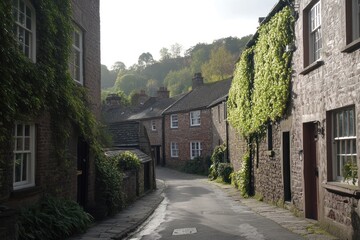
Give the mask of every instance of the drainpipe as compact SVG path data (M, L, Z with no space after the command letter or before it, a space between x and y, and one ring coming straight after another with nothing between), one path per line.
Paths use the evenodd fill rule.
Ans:
M165 115L163 115L162 118L162 164L160 164L164 167L166 162L165 159L166 159L165 152Z

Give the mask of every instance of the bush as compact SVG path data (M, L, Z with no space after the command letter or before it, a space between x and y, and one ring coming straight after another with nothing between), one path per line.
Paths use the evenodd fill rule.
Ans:
M213 151L211 158L211 163L212 163L209 170L209 177L212 181L213 180L218 178L218 167L219 163L224 163L229 161L226 158L226 154L225 156L226 150L227 148L225 144L221 144L223 145L216 146Z
M218 166L217 173L218 177L222 178L222 180L226 183L231 183L231 179L230 176L233 171L233 169L230 163L219 163Z
M38 204L25 208L21 209L18 218L17 223L19 231L19 239L64 239L79 231L84 232L89 226L93 219L91 215L87 213L74 201L47 196L41 200Z
M118 166L118 162L113 158L102 157L96 161L96 175L97 201L98 205L106 205L106 213L104 213L105 216L114 214L119 211L123 207L124 203L124 199L122 190L123 180L123 175Z
M118 165L119 167L122 171L137 170L139 169L141 164L140 160L137 156L137 155L129 151L124 151L126 152L123 152L119 155L115 156L116 161L118 161Z
M202 158L204 157L197 157L195 158L187 161L181 170L187 173L194 174L203 175L205 176L209 174L210 158L208 157Z

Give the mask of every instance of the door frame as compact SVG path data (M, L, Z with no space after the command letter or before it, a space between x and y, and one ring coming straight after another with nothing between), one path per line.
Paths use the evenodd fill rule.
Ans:
M303 159L304 193L304 210L306 218L318 220L319 214L319 170L319 161L317 155L317 147L316 126L316 122L308 122L303 124Z

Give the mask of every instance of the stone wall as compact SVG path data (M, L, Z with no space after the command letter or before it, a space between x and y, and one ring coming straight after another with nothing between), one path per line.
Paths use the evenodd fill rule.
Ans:
M303 10L315 1L305 0L307 1L298 1L299 7L299 18L295 24L296 40L295 44L297 48L293 57L293 68L294 72L292 81L293 89L293 107L292 111L293 119L292 130L293 136L292 140L293 186L293 201L296 207L302 210L304 206L303 185L302 179L303 175L302 167L304 163L300 153L304 146L303 133L303 124L316 121L320 122L325 129L331 124L331 111L351 105L355 106L356 122L357 149L359 149L360 132L359 127L360 97L359 93L360 85L360 54L359 50L347 53L342 51L346 46L346 18L345 1L336 0L332 1L321 1L321 12L322 43L321 58L324 64L304 74L304 46L303 27L304 14ZM319 171L319 196L318 207L320 223L328 226L329 230L340 237L351 239L355 231L360 231L356 226L356 218L359 207L358 197L349 193L354 191L347 185L337 183L336 191L330 190L328 186L333 184L331 174L328 167L333 159L331 152L332 134L331 129L327 130L324 137L319 137L316 144L317 152L316 152ZM357 159L358 167L360 163L358 154Z

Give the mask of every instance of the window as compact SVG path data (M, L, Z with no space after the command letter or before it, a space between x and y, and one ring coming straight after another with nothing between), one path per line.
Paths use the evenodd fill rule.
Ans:
M69 67L71 77L77 82L81 84L83 84L83 45L82 40L83 42L83 36L82 32L78 27L74 26L74 29L72 38L72 50L70 58Z
M218 118L218 122L221 123L221 106L219 105L217 106Z
M171 117L171 128L178 128L178 115L176 114L172 114Z
M198 141L194 142L190 142L190 158L193 159L197 157L201 156L201 142L197 142Z
M15 124L14 133L14 152L13 150L14 158L13 181L13 186L15 190L27 187L35 186L34 178L35 172L35 129L34 125L26 124L22 124L18 123L20 124Z
M198 111L194 111L190 112L190 126L200 126L200 110L196 110Z
M36 22L35 11L34 9L28 0L13 0L13 16L15 23L13 28L13 32L16 38L16 40L19 46L20 51L21 51L30 59L35 62L36 60L36 46L35 48L36 40Z
M357 184L357 162L356 139L356 129L355 112L353 107L344 109L334 112L333 117L333 149L334 153L333 164L333 180L338 181L350 183Z
M178 143L174 142L171 142L171 157L178 157L179 153Z
M321 22L321 8L320 1L319 1L310 9L309 16L310 27L309 36L309 47L310 45L309 51L310 63L320 59L320 53L322 46Z
M347 0L346 3L346 36L346 43L349 44L354 41L360 38L360 0Z
M157 121L153 120L151 122L151 127L152 131L156 131L156 122Z

